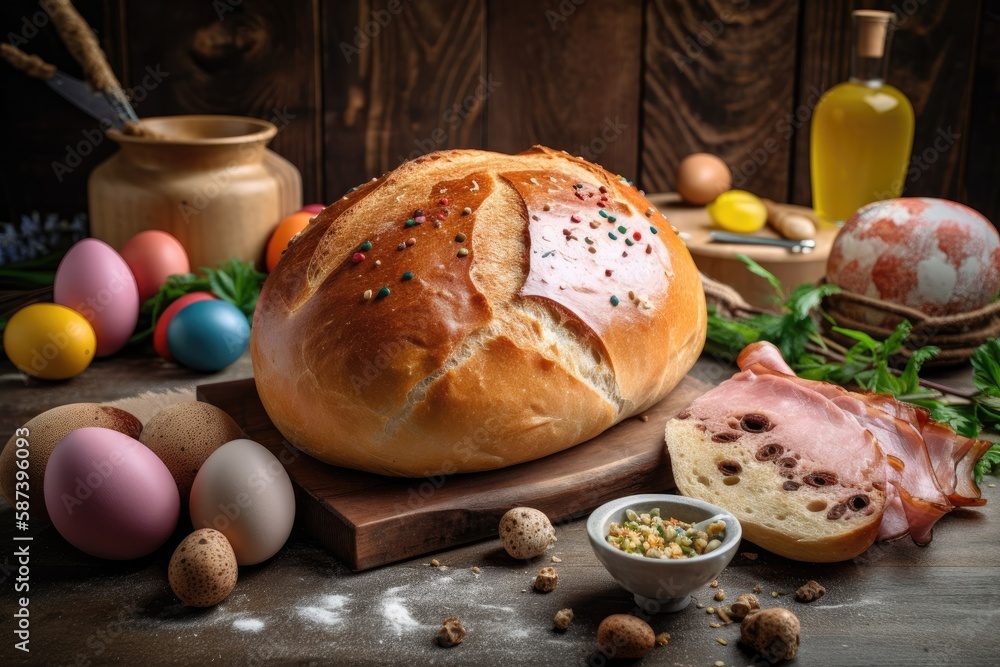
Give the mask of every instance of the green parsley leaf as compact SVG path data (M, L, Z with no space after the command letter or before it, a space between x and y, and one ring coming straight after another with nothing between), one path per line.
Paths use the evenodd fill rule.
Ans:
M974 369L973 382L978 391L989 396L1000 396L1000 339L992 338L978 348L969 361Z
M766 280L771 285L775 292L779 301L783 300L783 289L781 283L773 274L756 262L747 256L742 254L737 254L737 259L745 264L750 272Z
M157 322L165 309L178 298L187 294L200 291L211 291L216 297L234 304L251 322L261 288L268 275L255 270L253 262L233 259L216 268L201 268L204 277L193 274L178 274L170 276L157 293L143 304L140 309L140 323L130 340L130 344L141 342L152 336Z
M1000 444L994 443L977 463L974 470L974 477L977 484L981 483L983 476L988 474L995 475L1000 471Z

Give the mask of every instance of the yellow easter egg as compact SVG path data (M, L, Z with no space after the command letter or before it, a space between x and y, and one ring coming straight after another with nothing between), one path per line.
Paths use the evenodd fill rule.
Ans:
M82 315L67 307L50 303L38 303L24 307L12 316L4 329L3 344L6 355L20 371L37 378L55 380L71 378L85 370L94 358L96 350L96 337L94 329Z

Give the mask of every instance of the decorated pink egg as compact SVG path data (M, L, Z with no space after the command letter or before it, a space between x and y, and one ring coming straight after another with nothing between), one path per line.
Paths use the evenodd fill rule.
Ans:
M976 211L956 202L930 198L901 198L872 203L857 211L838 234L828 260L827 280L851 292L913 308L931 316L943 316L973 311L990 303L1000 290L1000 236L992 224Z

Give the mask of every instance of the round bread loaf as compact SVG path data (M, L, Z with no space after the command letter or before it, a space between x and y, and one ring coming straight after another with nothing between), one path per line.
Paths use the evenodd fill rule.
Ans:
M540 146L515 156L472 150L441 151L416 159L352 191L322 212L290 245L262 289L254 319L251 348L258 395L275 426L293 444L324 462L383 474L422 476L494 469L546 456L590 439L612 425L655 404L677 384L701 353L706 329L706 308L699 275L687 250L667 222L629 182L585 161Z

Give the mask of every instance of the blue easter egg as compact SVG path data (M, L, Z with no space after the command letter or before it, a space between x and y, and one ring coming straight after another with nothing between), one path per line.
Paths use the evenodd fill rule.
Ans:
M228 302L220 300L208 300L191 303L176 314L167 329L167 343L171 353L177 361L186 366L200 371L218 371L233 363L247 349L250 339L250 328L246 317L237 307Z

